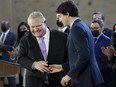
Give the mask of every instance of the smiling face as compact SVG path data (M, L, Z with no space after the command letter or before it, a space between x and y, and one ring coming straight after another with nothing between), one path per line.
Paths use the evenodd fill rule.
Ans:
M38 17L34 18L31 18L29 22L30 30L32 34L36 37L40 37L44 35L46 32L46 25L44 21L43 21Z

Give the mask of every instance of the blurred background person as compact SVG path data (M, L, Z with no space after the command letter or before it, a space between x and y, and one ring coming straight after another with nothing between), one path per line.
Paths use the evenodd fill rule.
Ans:
M110 87L110 68L107 61L108 61L108 57L105 55L104 54L101 49L102 47L106 47L105 48L109 46L111 46L111 42L110 38L103 34L104 27L104 23L101 21L97 19L98 20L93 20L90 27L91 27L91 30L94 38L95 46L95 53L97 62L100 69L100 71L105 82L105 83L102 84L101 87Z
M116 32L116 22L113 26L113 31Z
M4 60L9 62L16 63L14 59L13 61L10 57L9 53L6 51L12 51L13 50L12 46L13 47L16 40L16 35L12 32L10 30L10 25L8 21L2 21L1 24L1 30L2 32L0 34L0 52L1 60ZM16 83L15 76L13 75L9 76L7 76L8 82L9 87L16 87ZM4 80L4 77L1 77L0 79Z
M29 24L28 26L27 22L22 22L18 25L17 34L17 38L15 46L18 46L21 38L29 33Z
M101 12L94 12L92 16L92 20L101 20L104 24L105 22L105 17L103 13ZM112 29L105 27L104 28L103 33L107 36L111 38L113 31Z
M29 24L28 26L27 22L22 22L18 25L17 34L17 38L15 46L17 49L17 54L18 54L18 49L20 48L18 48L20 41L21 38L29 33ZM21 69L21 73L19 75L19 83L20 87L25 87L25 77L26 69L22 68ZM17 56L17 55L16 55L16 56Z
M112 36L111 43L112 41L112 46L110 46L106 48L101 48L103 49L102 52L107 56L108 56L110 68L111 68L111 87L116 87L116 32L114 32Z
M29 24L28 26L27 22L22 22L18 25L17 32L17 39L14 47L13 48L14 50L13 51L9 51L9 53L11 57L12 58L16 60L17 62L17 58L19 47L18 47L21 39L23 39L21 38L29 33ZM26 69L22 68L21 67L21 71L19 75L19 86L21 87L25 87L25 77Z

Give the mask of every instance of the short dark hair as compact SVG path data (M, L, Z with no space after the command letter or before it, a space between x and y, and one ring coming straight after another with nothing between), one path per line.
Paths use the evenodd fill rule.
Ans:
M116 22L113 26L113 31L115 31Z
M98 23L101 28L104 27L104 23L100 20L93 20L92 23Z
M94 12L93 15L100 14L101 14L101 17L104 22L105 19L104 14L101 12ZM93 17L92 18L93 20Z
M66 14L69 13L69 16L78 17L79 17L78 13L78 9L76 5L73 1L69 0L62 2L58 7L56 11L56 13L60 13L64 15L68 15Z
M112 44L113 46L116 51L116 33L115 31L112 35L112 40L111 38Z

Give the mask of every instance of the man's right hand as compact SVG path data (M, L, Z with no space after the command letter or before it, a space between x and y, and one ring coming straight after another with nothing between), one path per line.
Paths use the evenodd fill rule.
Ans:
M61 82L62 86L66 86L69 85L69 81L71 80L71 77L70 77L68 75L64 76L61 80Z
M48 66L47 62L48 63L47 61L36 61L32 64L32 68L36 69L42 72L43 74L45 72L49 74L50 72L49 68L46 66Z

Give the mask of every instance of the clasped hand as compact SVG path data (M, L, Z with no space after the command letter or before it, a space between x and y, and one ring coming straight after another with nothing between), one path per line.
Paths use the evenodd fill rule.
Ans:
M63 71L62 65L58 64L56 64L48 65L48 62L46 61L37 61L39 62L34 62L33 67L38 70L42 72L43 74L44 72L48 74L51 73L55 73Z

